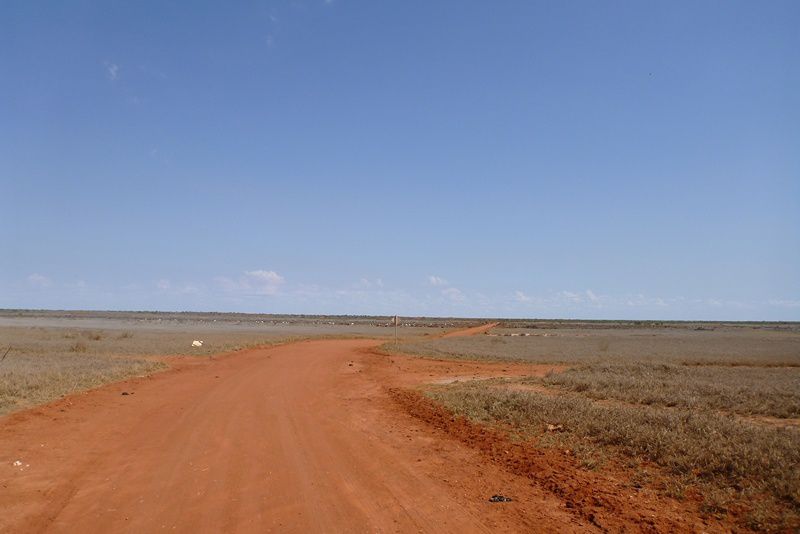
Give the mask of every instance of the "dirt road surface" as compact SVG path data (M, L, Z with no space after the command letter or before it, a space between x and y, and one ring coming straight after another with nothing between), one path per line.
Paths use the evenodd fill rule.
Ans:
M482 334L490 330L498 325L498 323L489 323L469 328L452 331L445 334L440 337L444 338L461 337L476 335Z
M548 368L468 362L444 362L380 355L369 350L380 342L367 340L319 340L240 352L212 359L174 358L171 371L114 384L0 419L0 532L565 532L598 531L590 518L574 513L561 497L486 459L485 455L408 413L391 396L398 388L443 378L545 373ZM514 497L511 503L490 503L488 498L497 493Z

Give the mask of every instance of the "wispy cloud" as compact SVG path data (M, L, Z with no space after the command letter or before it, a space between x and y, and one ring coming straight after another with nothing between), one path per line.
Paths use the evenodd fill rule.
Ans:
M380 278L370 279L366 277L362 277L358 282L357 287L365 289L376 288L383 288L384 286L383 280Z
M561 291L557 294L557 298L566 302L575 303L579 303L583 301L583 297L580 293L569 291L563 290L565 291Z
M104 65L106 72L107 78L111 81L115 81L119 78L119 74L120 68L116 63L105 61Z
M529 308L533 306L543 309L569 309L592 308L597 309L627 307L631 308L642 307L664 307L669 305L668 300L657 297L649 297L642 294L612 295L601 294L591 289L581 291L563 290L543 296L534 296L518 290L512 296L513 301L524 304ZM711 301L703 301L707 305L716 305Z
M519 302L530 302L534 299L521 291L515 291L514 295L514 299Z
M465 302L466 298L462 291L457 288L453 287L449 287L442 290L441 294L448 299L453 302Z
M505 292L482 292L472 288L457 287L438 275L425 276L423 285L417 283L407 288L385 283L381 278L372 276L353 277L338 284L316 284L311 281L291 281L275 270L261 268L209 279L181 279L178 273L145 282L111 286L98 282L56 280L41 272L33 272L4 284L0 279L0 304L7 307L78 306L98 307L111 306L132 309L157 309L161 307L180 309L219 309L260 312L266 310L296 313L327 313L437 315L586 318L750 320L798 320L800 300L794 294L768 299L738 301L721 295L697 296L654 296L641 293L607 293L597 289L574 289L536 291L524 288Z
M53 284L52 280L48 277L37 273L33 273L26 277L28 283L32 286L41 289L51 287Z
M197 295L201 294L203 290L199 287L193 284L186 284L179 288L179 293L185 295Z
M769 305L773 306L789 308L800 308L800 300L790 299L773 299L768 301Z
M285 282L285 278L273 270L268 270L260 269L245 272L236 279L222 276L215 279L218 285L226 292L244 294L242 295L263 296L274 295L278 293L281 287Z

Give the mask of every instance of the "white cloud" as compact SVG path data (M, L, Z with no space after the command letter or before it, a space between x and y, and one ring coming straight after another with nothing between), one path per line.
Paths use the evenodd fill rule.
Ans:
M254 270L252 271L246 271L245 274L250 279L259 283L272 285L277 284L282 284L286 279L274 271L270 270Z
M783 307L790 308L800 308L800 300L784 299L774 299L767 302L773 306Z
M375 287L376 288L383 288L384 284L381 278L370 279L365 277L362 277L356 287L367 289Z
M514 297L516 301L521 302L530 302L533 300L532 298L521 291L516 291Z
M572 303L579 303L583 301L583 298L581 294L569 291L561 291L558 295L559 299Z
M244 283L248 288L252 288L256 294L265 295L272 295L276 293L281 285L285 282L285 278L276 272L271 270L255 270L245 272Z
M441 294L450 300L454 302L464 302L465 298L464 294L458 289L454 287L449 287L441 291Z
M182 287L181 288L179 292L182 294L191 295L197 295L201 293L201 292L200 288L194 285L190 284L187 284Z
M588 289L585 292L587 297L592 303L596 303L600 300L598 296L592 291Z
M254 270L244 272L237 280L227 277L217 277L213 280L226 292L247 295L274 295L278 293L280 288L285 282L285 278L276 272L271 270Z
M170 289L171 287L171 282L167 279L160 279L156 284L156 286L159 290L166 291Z
M27 278L28 283L33 286L39 288L47 288L53 285L52 281L49 277L36 273L31 273Z
M119 77L119 67L116 63L106 62L104 64L106 72L108 79L112 81L116 81Z
M428 283L433 286L446 286L448 285L448 281L438 276L433 275L429 275L428 278Z

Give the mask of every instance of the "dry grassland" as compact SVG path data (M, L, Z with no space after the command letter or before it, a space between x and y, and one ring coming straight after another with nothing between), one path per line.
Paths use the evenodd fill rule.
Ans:
M246 332L217 332L202 336L204 346L197 348L191 346L194 334L177 331L82 329L35 327L0 327L0 357L8 348L12 349L0 364L0 414L50 401L68 394L132 376L146 375L167 366L152 356L187 354L206 355L233 350L248 346L269 344L287 340L283 337Z
M269 345L314 337L352 337L389 338L395 332L387 317L299 316L209 313L193 313L0 310L0 358L9 347L10 351L0 365L0 414L40 404L74 392L88 389L128 377L146 374L167 367L156 357L174 355L208 356L248 347ZM449 319L405 318L400 329L400 339L422 338L455 328L472 325L476 321ZM194 339L204 341L201 347L191 346Z
M486 336L436 340L404 344L398 349L413 354L436 357L511 360L572 365L566 371L539 378L476 381L426 387L427 394L456 413L484 423L497 424L542 447L555 447L576 454L586 468L601 470L607 461L630 466L634 485L646 484L675 498L699 498L704 514L732 516L741 526L756 530L777 531L800 527L800 400L800 327L793 325L779 327L704 325L637 327L624 324L606 328L565 326L530 329L496 329Z

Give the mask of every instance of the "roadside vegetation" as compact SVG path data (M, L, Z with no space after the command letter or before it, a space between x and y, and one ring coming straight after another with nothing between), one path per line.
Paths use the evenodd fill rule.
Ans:
M148 374L166 366L157 362L131 358L112 358L82 353L68 352L58 352L45 355L26 353L15 353L5 360L0 368L0 414L47 402L71 393L88 389L133 376Z
M68 394L126 378L150 373L167 367L156 357L176 355L207 356L246 348L321 337L351 337L390 338L395 332L388 317L344 316L308 316L290 315L206 313L70 311L0 310L0 359L8 348L8 354L0 363L0 415L55 399ZM473 325L475 320L424 318L403 318L399 333L399 339L419 338ZM193 340L202 340L202 345L193 347Z
M777 328L761 325L689 325L685 327L619 324L583 328L545 323L534 328L497 328L488 335L400 344L395 350L426 357L482 359L568 365L568 369L542 377L485 380L426 386L424 393L453 412L482 423L496 425L524 439L532 439L537 447L553 447L574 454L585 468L601 471L608 462L630 467L633 485L650 484L657 490L677 499L698 498L703 513L720 517L727 515L744 527L755 530L780 531L800 528L800 347L800 326L784 324Z
M685 328L669 327L633 328L622 326L616 329L608 328L579 329L572 327L526 329L522 328L503 328L491 330L491 335L427 340L403 344L398 347L399 352L429 357L524 361L532 363L561 363L568 364L622 362L662 362L683 365L741 365L783 367L789 366L800 367L800 326L780 330L757 327L689 327Z
M0 414L6 413L50 401L68 394L92 388L129 377L145 375L167 367L154 356L179 355L209 355L252 346L280 343L294 338L248 332L214 332L203 334L176 330L116 329L88 329L25 327L0 327L0 357L8 350L6 357L0 363ZM198 337L204 341L202 347L192 347L192 341Z
M798 524L800 515L800 433L793 429L749 424L701 410L659 408L647 406L601 405L577 394L551 395L530 391L516 391L485 382L477 381L455 385L430 387L427 394L457 414L485 423L504 425L526 437L538 439L538 446L569 450L576 455L586 468L599 469L610 459L620 459L639 472L648 461L661 467L666 476L659 489L676 498L685 498L690 490L700 491L703 496L702 509L708 514L740 513L743 524L756 530L778 530ZM633 476L632 485L642 481Z
M562 373L554 373L542 379L528 379L529 383L540 383L580 393L592 399L612 399L635 404L709 410L727 411L743 415L761 415L782 418L800 418L800 367L778 368L773 367L713 366L691 366L662 363L625 363L621 364L599 363L570 369Z

